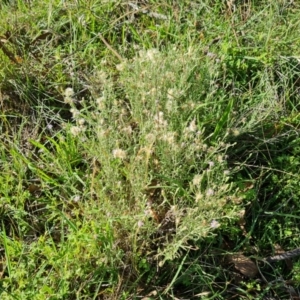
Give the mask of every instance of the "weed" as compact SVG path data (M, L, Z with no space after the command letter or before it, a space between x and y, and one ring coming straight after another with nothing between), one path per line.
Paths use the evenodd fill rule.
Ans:
M269 262L266 258L298 247L299 181L299 24L298 20L299 6L295 1L209 1L193 2L155 1L134 3L129 1L21 1L1 2L0 35L0 136L0 205L0 299L160 299L191 298L216 299L263 299L268 296L278 299L287 299L296 296L299 285L297 258Z

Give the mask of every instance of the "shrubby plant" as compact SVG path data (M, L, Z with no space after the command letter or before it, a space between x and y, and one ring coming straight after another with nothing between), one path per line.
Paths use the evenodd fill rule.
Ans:
M20 1L1 4L0 60L1 68L0 102L1 106L0 183L0 287L1 299L78 299L193 298L228 299L234 296L257 298L269 293L283 299L289 294L285 280L293 280L294 287L298 287L297 266L266 265L264 257L298 247L297 217L299 135L298 90L299 65L297 51L299 22L295 22L299 9L296 4L209 1L176 3L166 2L137 3L96 0L82 3ZM11 12L14 11L14 23L10 22Z
M233 199L226 160L226 151L231 145L221 141L215 146L209 146L210 141L205 132L205 128L196 120L202 116L190 117L199 103L197 98L187 97L185 95L193 84L188 81L200 52L191 48L186 51L182 49L172 49L162 52L155 49L141 50L136 57L122 63L119 82L121 93L125 95L123 100L112 90L113 83L106 82L103 86L101 98L92 99L89 107L83 108L80 114L88 125L85 133L80 136L88 156L101 166L98 179L119 203L121 208L110 213L120 216L132 206L130 218L136 222L132 226L147 223L147 219L152 216L152 231L161 230L165 221L173 229L171 244L162 238L159 254L171 260L180 248L188 247L187 240L198 240L207 235L215 226L216 219L232 218L238 210L239 200L233 206L229 197ZM140 226L139 231L142 239L144 226ZM146 225L145 231L150 230Z

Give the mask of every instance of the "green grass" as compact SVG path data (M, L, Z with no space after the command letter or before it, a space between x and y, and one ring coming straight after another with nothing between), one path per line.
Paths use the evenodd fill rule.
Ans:
M147 1L139 3L131 1L3 1L0 5L0 106L0 299L263 299L268 295L278 299L290 299L300 286L299 258L268 264L263 259L276 253L276 249L288 251L299 247L300 177L299 47L300 7L296 1L211 1ZM254 275L235 260L236 255L247 257L258 269Z

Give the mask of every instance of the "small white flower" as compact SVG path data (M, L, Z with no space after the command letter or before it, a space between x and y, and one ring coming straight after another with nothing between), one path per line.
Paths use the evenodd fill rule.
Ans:
M229 170L226 170L222 173L225 173L223 174L227 176L231 173L230 172Z
M144 224L144 222L140 220L139 220L137 224L137 225L139 228L143 226Z
M174 145L175 141L175 133L173 132L166 132L168 133L164 133L161 137L161 140L166 142L171 145Z
M146 56L150 61L154 61L154 60L160 53L158 49L152 48L154 49L151 49L147 50L146 55Z
M194 176L193 181L192 180L193 185L197 186L201 183L201 179L202 179L201 175L198 174Z
M106 98L103 96L101 97L100 97L96 99L96 102L98 106L99 110L104 110L105 108L105 102Z
M240 131L236 128L234 128L233 127L232 132L235 137L240 135Z
M130 135L132 134L132 130L133 131L131 126L129 125L128 127L124 127L122 130L125 134Z
M80 195L75 195L73 198L74 203L75 202L79 202L81 198Z
M74 136L78 136L82 130L80 127L76 126L72 126L70 129L71 134Z
M215 165L213 161L210 161L208 162L209 168L211 168Z
M210 227L213 228L218 228L220 225L220 223L214 219L213 219L211 223L210 222Z
M73 97L75 95L74 90L70 87L66 88L66 89L64 93L64 103L69 104L73 104L75 101Z
M160 111L157 115L154 116L154 120L156 128L160 128L167 127L168 123L164 118L164 116L163 112Z
M173 89L168 89L167 94L168 101L169 100L173 100L175 97L176 91Z
M211 196L214 195L214 190L210 188L209 188L206 193L207 196Z
M217 159L219 163L222 163L224 160L222 155L218 155Z
M196 120L194 118L189 125L188 128L188 130L191 132L196 132L197 130Z
M195 201L196 203L200 201L201 199L202 201L203 195L199 192L197 192L195 196Z
M149 133L145 136L145 140L146 140L148 144L153 144L155 142L156 138L156 137L153 133Z
M116 65L116 69L121 72L122 71L125 69L126 65L126 63L124 62L121 63Z
M108 76L106 72L102 70L101 71L97 71L95 75L95 76L100 83L104 85L105 84L107 83L107 78Z
M73 88L69 87L67 89L66 87L65 93L66 94L64 94L66 98L72 98L74 96L74 92Z
M85 123L85 119L82 118L78 120L78 125L83 126Z
M70 105L74 103L75 102L73 98L69 97L65 97L64 99L64 103L66 104L70 104Z
M72 118L75 119L80 115L80 111L75 108L71 108L70 111L72 114Z
M165 75L165 79L166 78L171 81L175 81L176 77L175 73L174 72L166 71Z
M124 150L117 148L119 149L114 149L112 152L114 158L125 159L126 157L126 152Z
M169 113L173 112L175 107L175 103L173 99L169 99L168 101L167 99L166 106L165 105L166 109Z

